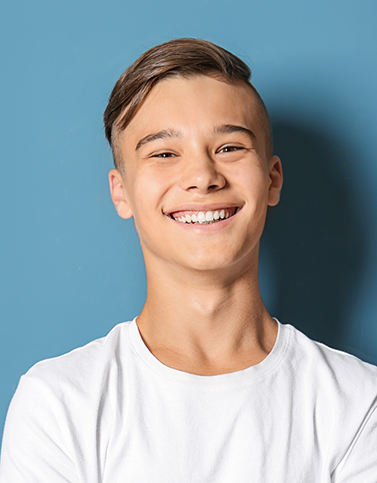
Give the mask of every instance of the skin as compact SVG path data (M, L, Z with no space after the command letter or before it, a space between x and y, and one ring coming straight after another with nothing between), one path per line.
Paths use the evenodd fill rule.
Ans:
M122 171L112 170L109 175L111 196L118 213L123 219L134 218L145 260L148 285L147 300L137 322L142 337L150 351L164 364L176 369L200 375L213 375L238 371L262 361L272 349L277 336L277 324L269 315L261 299L258 277L258 260L259 242L264 226L267 207L278 204L282 182L282 169L279 157L268 157L260 107L252 90L243 82L229 84L204 75L192 79L168 78L155 86L125 131L118 134L117 144L122 163ZM221 207L237 214L225 220L210 225L185 224L173 219L171 215L221 210Z

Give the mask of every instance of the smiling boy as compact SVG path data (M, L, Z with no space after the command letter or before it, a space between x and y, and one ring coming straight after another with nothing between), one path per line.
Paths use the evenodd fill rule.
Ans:
M141 56L121 77L112 92L105 114L105 132L112 148L116 168L109 173L111 195L118 214L125 219L133 217L145 260L148 288L146 303L137 319L116 326L108 336L63 356L37 364L21 380L8 415L3 447L2 482L62 482L205 483L287 482L376 483L377 468L376 368L348 355L311 341L291 326L281 324L269 315L261 298L258 279L258 250L268 207L278 204L282 182L282 170L279 158L273 155L269 117L261 98L249 82L250 70L241 60L212 43L193 39L180 39L155 47Z

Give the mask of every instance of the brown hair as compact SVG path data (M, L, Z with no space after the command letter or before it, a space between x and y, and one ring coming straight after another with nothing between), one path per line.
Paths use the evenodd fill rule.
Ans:
M205 75L217 78L229 83L240 81L247 83L253 90L261 107L268 152L272 152L272 139L270 121L267 110L260 96L250 82L251 72L249 67L240 59L226 50L208 41L190 38L183 38L170 41L154 47L143 54L124 72L116 83L110 96L108 104L104 114L104 124L106 137L113 151L115 165L119 168L114 144L117 132L124 131L154 86L163 79L170 76L178 76L190 78L194 76Z

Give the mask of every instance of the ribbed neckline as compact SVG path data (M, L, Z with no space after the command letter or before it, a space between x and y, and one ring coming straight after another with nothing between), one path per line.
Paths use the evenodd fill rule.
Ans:
M255 380L263 377L273 371L281 362L289 346L290 334L290 326L286 326L282 324L276 319L278 326L278 334L273 348L266 358L258 364L239 371L224 374L208 376L197 375L181 371L167 366L158 360L149 350L145 344L140 334L135 317L135 319L129 323L129 335L131 344L138 357L145 364L156 374L166 379L184 384L197 386L216 387L249 384Z

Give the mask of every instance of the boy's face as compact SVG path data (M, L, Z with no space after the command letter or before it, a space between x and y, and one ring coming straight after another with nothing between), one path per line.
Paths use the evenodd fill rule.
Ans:
M257 263L259 240L263 230L267 207L278 203L282 180L280 160L276 157L267 158L265 137L260 106L251 88L242 83L229 84L204 75L189 79L177 77L164 80L155 86L125 131L118 134L117 147L124 167L121 173L115 170L110 171L110 187L114 203L120 216L127 219L133 216L147 265L156 262L197 270L242 269L250 263Z

